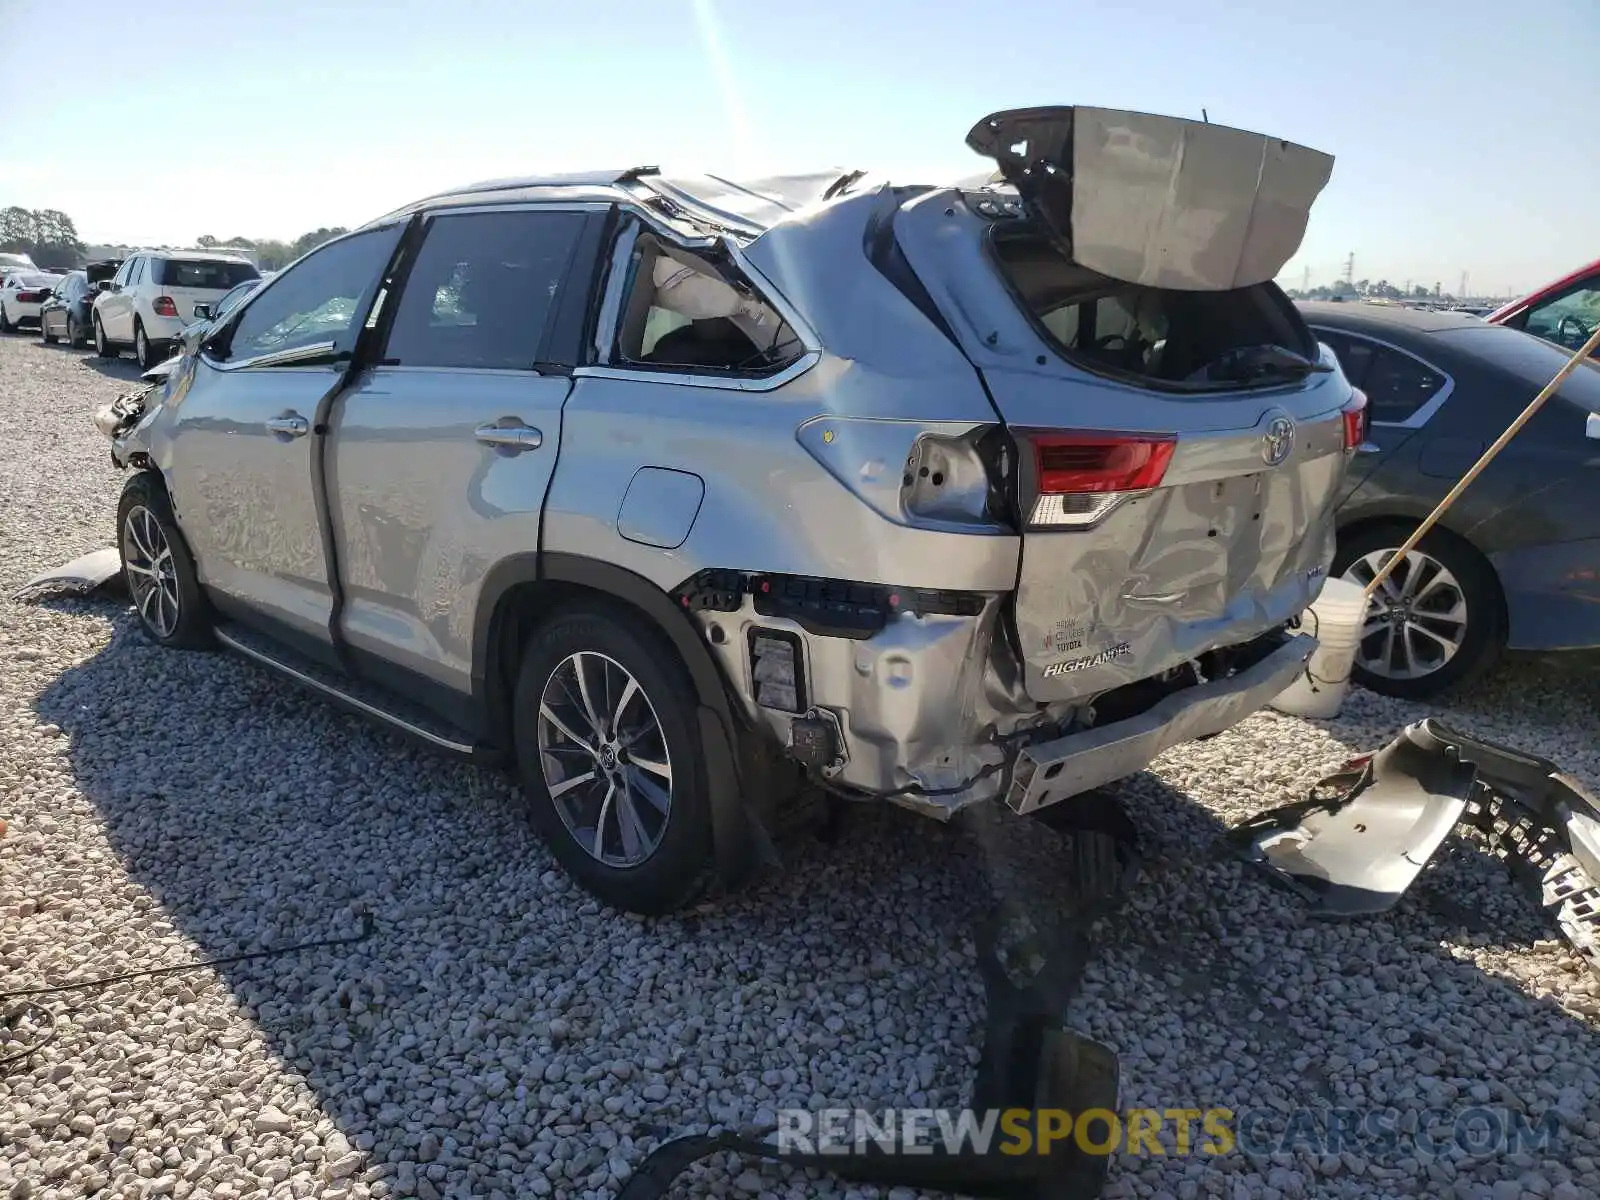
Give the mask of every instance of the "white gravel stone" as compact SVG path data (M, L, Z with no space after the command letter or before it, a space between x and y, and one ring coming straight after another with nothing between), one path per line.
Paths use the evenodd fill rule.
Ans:
M528 831L516 791L500 776L448 763L346 716L229 656L163 652L142 641L120 597L13 604L9 592L32 574L109 543L121 478L88 414L133 381L134 367L10 336L0 342L0 746L0 990L100 976L350 932L370 909L379 933L366 942L48 998L60 1015L55 1042L0 1080L0 1196L156 1195L351 1200L392 1196L608 1196L665 1133L753 1123L787 1106L959 1104L980 1052L984 1003L969 933L984 892L984 854L958 834L897 810L851 810L839 844L785 843L786 870L754 890L671 920L644 921L604 911L577 890ZM1457 840L1389 918L1349 925L1309 921L1301 905L1210 849L1223 826L1300 794L1314 778L1428 711L1356 691L1338 722L1314 724L1266 712L1213 741L1179 749L1118 789L1149 844L1143 879L1123 910L1099 926L1097 955L1070 1021L1119 1050L1127 1105L1264 1110L1495 1105L1563 1115L1562 1142L1521 1159L1287 1152L1270 1159L1132 1156L1112 1164L1113 1196L1600 1195L1600 988L1498 868ZM1452 722L1553 758L1591 786L1600 783L1600 674L1572 658L1550 664L1516 661L1447 708ZM726 1156L695 1168L682 1195L885 1198L889 1193Z

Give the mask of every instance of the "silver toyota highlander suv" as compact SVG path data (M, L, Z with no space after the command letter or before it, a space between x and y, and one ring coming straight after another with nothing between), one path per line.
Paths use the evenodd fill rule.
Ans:
M891 800L938 817L997 801L1027 814L1141 769L1165 747L1230 727L1293 681L1315 644L1296 619L1317 594L1333 549L1331 514L1365 405L1271 279L1297 247L1332 159L1278 139L1165 117L1065 106L995 114L967 137L1000 170L970 187L897 186L854 172L738 183L643 170L489 182L428 198L314 250L193 338L162 384L96 414L129 478L117 514L124 571L145 633L167 647L226 646L440 749L517 768L541 833L568 870L605 902L644 913L682 906L710 879L737 880L769 850L765 832L805 777L849 798Z

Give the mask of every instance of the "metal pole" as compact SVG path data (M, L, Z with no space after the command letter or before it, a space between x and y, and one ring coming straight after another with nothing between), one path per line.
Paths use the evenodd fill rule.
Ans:
M1600 325L1584 344L1464 475L1395 554L1384 564L1364 590L1364 595L1369 599L1387 579L1396 565L1401 562L1470 484L1562 384L1600 345Z

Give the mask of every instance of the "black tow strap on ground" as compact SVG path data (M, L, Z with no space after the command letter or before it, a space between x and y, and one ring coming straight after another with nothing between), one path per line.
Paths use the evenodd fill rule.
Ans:
M363 911L361 915L362 927L358 934L322 939L207 960L139 970L86 981L21 989L0 994L0 1003L21 998L101 988L136 979L155 977L258 959L278 957L311 949L352 944L366 940L375 934L375 924L372 913ZM0 1016L0 1028L14 1031L25 1024L37 1031L34 1040L19 1050L0 1058L0 1070L30 1058L54 1040L58 1032L58 1014L33 1000L24 998L22 1003Z
M1054 857L1053 869L1061 875L1107 882L1107 863L1118 877L1101 895L1084 896L1074 912L1046 912L1033 902L1024 867L1009 862L991 833L978 828L999 903L975 931L978 966L985 984L988 1010L984 1048L969 1107L981 1118L986 1112L1060 1110L1076 1115L1095 1108L1116 1113L1119 1103L1119 1068L1115 1051L1064 1028L1064 1010L1080 984L1090 954L1089 927L1130 882L1137 869L1132 845L1100 829L1081 829L1072 835L1071 855ZM676 1180L694 1163L724 1152L822 1171L849 1182L954 1192L997 1200L1091 1200L1102 1192L1109 1156L1084 1152L1073 1140L1056 1143L1047 1152L1003 1153L1004 1139L996 1135L982 1153L968 1142L953 1150L936 1140L919 1142L918 1153L906 1153L903 1139L886 1148L873 1141L847 1147L849 1152L798 1152L770 1141L775 1129L682 1136L656 1147L617 1194L617 1200L664 1200Z

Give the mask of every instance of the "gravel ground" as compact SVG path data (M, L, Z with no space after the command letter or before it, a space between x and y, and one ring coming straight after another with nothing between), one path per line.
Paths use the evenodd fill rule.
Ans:
M162 652L142 642L124 602L103 598L22 605L0 599L0 819L0 991L351 933L370 909L378 934L361 943L64 995L56 1040L0 1081L0 1197L609 1196L663 1131L764 1120L779 1106L923 1106L960 1103L978 1055L983 1007L969 932L985 860L967 839L900 811L853 810L838 846L795 837L785 870L754 890L677 919L649 922L611 914L575 891L527 831L514 793L498 776L446 763L353 720L230 657ZM1299 794L1314 778L1426 710L1359 693L1331 725L1263 713L1216 740L1174 752L1121 790L1152 851L1130 903L1100 928L1099 953L1071 1022L1119 1050L1128 1105L1248 1109L1507 1106L1560 1119L1559 1140L1533 1154L1421 1158L1409 1152L1118 1158L1108 1196L1600 1195L1600 1005L1594 981L1494 865L1469 844L1454 843L1389 919L1347 925L1309 922L1298 904L1210 850L1223 825ZM0 339L0 593L78 553L110 543L119 477L87 416L134 378L132 367L14 337ZM1550 756L1593 786L1600 783L1600 681L1572 660L1511 664L1448 710L1461 725ZM680 1195L873 1196L879 1192L725 1157L701 1169Z

